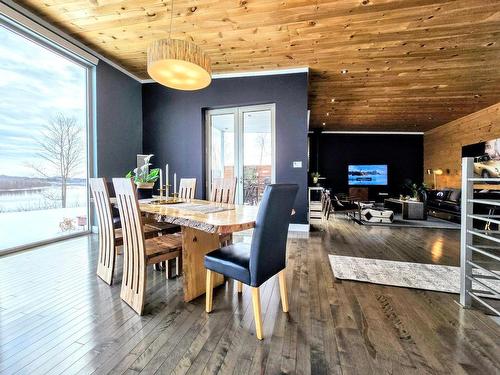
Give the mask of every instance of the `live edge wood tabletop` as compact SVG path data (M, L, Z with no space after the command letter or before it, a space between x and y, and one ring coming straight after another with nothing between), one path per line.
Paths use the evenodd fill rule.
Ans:
M179 204L166 204L162 205L140 202L140 210L148 215L153 215L157 220L180 225L182 229L182 254L184 294L184 301L188 302L205 293L206 272L204 265L204 255L220 247L220 234L228 234L254 228L258 207L220 203L192 199ZM223 275L216 274L214 278L214 286L221 285L224 281Z

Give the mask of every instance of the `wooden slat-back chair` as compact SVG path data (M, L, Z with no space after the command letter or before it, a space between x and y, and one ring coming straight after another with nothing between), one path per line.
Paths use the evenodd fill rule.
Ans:
M234 204L235 200L237 178L217 178L213 180L211 190L210 198L209 200L213 202ZM220 235L219 239L222 246L229 246L232 242L232 234L226 234Z
M113 281L115 262L116 257L115 248L116 243L114 230L113 219L108 190L105 180L102 178L91 178L89 181L98 219L99 247L97 274L100 278L108 284L111 285Z
M181 178L180 180L178 197L184 199L194 199L195 195L196 187L196 178Z
M153 264L176 258L181 256L181 246L182 240L180 235L173 234L165 235L146 240L144 236L141 214L135 189L132 180L125 178L114 178L113 182L122 225L124 253L122 286L120 297L140 315L143 315L146 287L147 265Z
M178 197L184 199L194 199L196 187L196 178L181 178L180 181ZM167 234L180 232L180 226L174 224L164 223L158 223L153 220L149 219L146 223L146 227L150 227L158 230L162 234ZM176 273L179 276L182 272L182 263L181 258L178 258L175 263ZM172 277L172 265L167 261L164 265L167 271L167 276L168 278Z
M113 281L114 269L118 247L122 246L123 242L122 228L115 228L116 224L113 215L113 208L110 203L110 191L106 179L102 178L89 178L91 190L95 205L98 222L99 238L99 249L97 275L108 284L112 285ZM144 227L145 238L151 238L158 236L159 230L152 227ZM120 222L117 223L121 226Z
M225 203L234 204L235 200L236 189L236 185L237 179L235 178L218 178L213 180L211 190L210 201L221 203Z

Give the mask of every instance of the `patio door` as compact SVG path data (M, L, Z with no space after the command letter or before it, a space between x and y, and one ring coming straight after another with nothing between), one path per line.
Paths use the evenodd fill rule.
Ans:
M237 178L236 204L255 205L259 203L266 185L274 182L275 178L275 104L264 105L229 108L206 111L207 141L207 191L210 196L211 182L214 178Z

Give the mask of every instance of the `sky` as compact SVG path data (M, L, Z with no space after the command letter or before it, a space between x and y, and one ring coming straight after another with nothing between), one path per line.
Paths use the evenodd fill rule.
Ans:
M37 157L37 146L36 139L40 137L41 132L50 119L58 113L76 118L83 131L85 127L86 99L86 70L81 66L23 37L0 25L0 175L36 177L40 177L28 164L42 164ZM82 177L85 169L85 160L81 170L76 177ZM82 146L82 155L85 155L85 148Z

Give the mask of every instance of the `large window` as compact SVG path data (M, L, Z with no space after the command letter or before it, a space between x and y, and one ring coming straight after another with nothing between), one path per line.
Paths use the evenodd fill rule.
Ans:
M89 122L91 66L37 38L0 20L0 210L0 252L10 249L23 247L88 231L89 205L87 182L89 171Z

